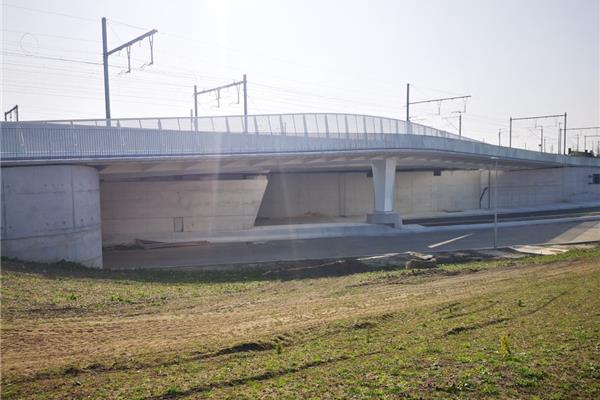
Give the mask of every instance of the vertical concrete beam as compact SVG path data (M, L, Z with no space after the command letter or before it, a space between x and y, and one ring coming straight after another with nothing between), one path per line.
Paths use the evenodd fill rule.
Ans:
M399 215L393 211L395 200L395 186L396 168L397 160L394 158L388 158L386 159L373 161L371 166L373 175L374 203L374 213L366 215L368 223L389 225L395 227L401 226L401 220Z
M343 217L347 217L346 208L346 174L342 173L337 173L338 181L338 199L339 205L338 216Z

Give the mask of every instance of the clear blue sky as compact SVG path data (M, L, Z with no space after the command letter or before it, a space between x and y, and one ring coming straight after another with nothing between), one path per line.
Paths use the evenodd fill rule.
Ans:
M2 109L19 104L22 119L100 118L104 117L100 17L107 16L110 48L155 27L159 32L155 40L155 65L140 68L149 58L148 42L132 48L132 73L123 73L126 62L125 52L110 59L113 117L164 116L189 116L193 84L206 88L240 79L243 73L249 74L250 113L309 112L347 112L405 118L405 83L414 84L412 100L467 94L473 96L467 103L463 123L464 135L497 143L499 129L508 130L508 117L568 112L570 127L600 125L600 2L596 0L521 0L329 1L325 0L279 1L273 0L149 1L2 0ZM442 105L439 116L437 105L414 107L411 113L415 121L456 132L455 111L464 108L461 101ZM200 113L206 115L242 113L234 89L223 94L219 109L213 96L201 97ZM539 141L539 130L532 121L515 124L515 144L534 149ZM558 128L555 120L544 120L545 134L555 143Z

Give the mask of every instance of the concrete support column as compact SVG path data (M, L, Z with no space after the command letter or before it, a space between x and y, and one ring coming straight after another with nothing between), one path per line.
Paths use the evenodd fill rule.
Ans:
M1 171L2 183L2 214L1 239L2 255L28 261L49 262L57 262L63 260L77 262L89 267L102 268L102 251L99 182L98 170L86 166L66 165L58 166L3 167Z
M373 183L375 205L374 214L367 214L367 223L382 224L398 227L402 224L400 216L393 210L395 202L395 189L396 167L397 161L394 157L382 160L377 160L372 162Z

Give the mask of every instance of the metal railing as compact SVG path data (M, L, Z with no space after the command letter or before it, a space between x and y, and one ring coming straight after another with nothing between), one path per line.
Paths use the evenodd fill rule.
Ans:
M87 158L211 154L229 154L233 153L370 149L394 146L398 139L408 132L405 121L381 117L351 114L312 113L308 114L287 114L235 116L154 118L100 119L37 121L2 123L0 158L4 160L30 160L70 158ZM412 135L447 138L480 143L474 140L423 125L411 123L410 130Z
M363 134L396 134L407 133L406 121L396 119L366 115L334 113L300 113L296 114L276 114L219 116L205 117L176 117L101 119L58 120L44 121L29 121L33 123L46 123L77 126L85 126L171 130L178 131L224 133L239 133L339 138L355 138ZM411 122L411 134L453 138L474 141L449 132Z

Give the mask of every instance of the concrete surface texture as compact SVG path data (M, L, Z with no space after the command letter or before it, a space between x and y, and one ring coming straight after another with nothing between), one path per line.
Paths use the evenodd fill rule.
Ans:
M516 171L503 171L498 174L498 207L516 207L554 203L562 201L572 202L577 201L600 200L600 184L590 184L591 180L590 175L599 173L599 169L587 168L555 168L553 169L543 169ZM492 175L492 190L494 188Z
M65 165L14 167L2 166L2 255L29 260L50 262L62 259L79 262L92 267L102 267L102 246L130 243L137 239L164 241L188 241L214 238L239 237L246 240L263 239L273 234L253 230L257 216L264 220L301 217L321 218L360 217L363 222L368 214L387 217L383 220L370 218L372 222L397 226L402 214L453 212L476 209L489 207L490 188L495 184L486 170L448 171L395 171L394 165L399 160L381 157L368 163L375 168L356 165L357 170L333 172L320 170L254 174L243 173L202 175L152 175L155 171L151 165L143 167L142 175L135 176L103 175L101 185L97 169L85 166ZM550 204L600 200L600 185L590 183L592 173L599 173L597 168L580 167L501 171L498 180L499 207L544 207ZM276 234L286 238L386 236L395 234L385 227L375 228L366 224L347 226L317 226L289 227ZM313 250L292 244L289 248L301 259L300 249L310 256ZM415 234L423 232L405 227L405 233ZM376 249L380 246L370 239L364 242ZM179 168L180 164L175 163L170 168ZM110 167L97 166L104 171ZM141 167L132 163L130 167Z
M102 229L104 245L130 243L137 239L145 239L159 237L163 240L171 240L180 236L184 233L210 234L227 231L232 232L241 231L253 227L256 217L267 183L266 177L260 176L251 179L223 179L176 181L171 180L126 182L101 182Z
M269 174L269 183L257 217L264 219L311 217L363 216L374 211L374 194L372 178L366 173L325 173ZM441 171L441 176L435 176L432 171L400 171L396 173L394 210L402 215L419 213L454 212L478 209L481 201L481 208L487 208L491 204L489 196L494 187L492 173L491 182L487 171ZM549 204L600 200L600 185L589 184L591 173L598 173L598 169L586 168L549 168L523 171L501 171L498 178L498 207L542 207Z
M155 119L155 129L123 127L114 123L109 126L100 126L107 121L101 120L99 126L78 123L10 122L0 123L2 131L0 153L4 165L21 165L42 160L48 163L65 162L87 164L100 162L111 165L121 162L163 162L168 156L174 160L192 159L197 162L217 157L234 156L250 169L256 168L256 157L261 157L261 166L273 167L281 163L277 155L297 159L290 162L303 166L308 158L321 157L325 164L330 163L345 152L351 153L351 158L361 155L375 159L384 154L401 159L416 167L447 168L472 168L476 165L489 164L492 157L498 158L501 165L522 168L573 166L600 167L599 159L583 157L573 157L528 150L509 148L456 137L446 132L434 132L429 128L422 134L408 134L389 130L380 125L380 129L370 130L358 127L352 134L344 129L337 136L325 135L318 137L305 133L290 135L273 128L278 124L271 124L271 129L258 134L246 134L225 124L217 132L203 131L197 132L180 130L190 125L186 117L179 128L177 120L170 130L162 130ZM232 117L240 123L242 117Z
M167 247L171 244L179 246L186 246L198 244L199 242L212 243L259 242L278 240L306 239L332 237L371 236L383 236L399 234L397 229L385 224L375 224L362 222L336 221L334 222L323 222L258 226L239 231L231 231L204 233L198 232L181 232L168 236L161 233L143 235L142 240L150 243L143 243L145 247Z
M62 260L78 262L89 267L102 268L101 221L100 213L99 180L97 170L86 166L47 166L35 167L1 168L2 184L2 255L33 261L54 262Z
M394 212L395 194L396 170L397 160L394 158L387 158L383 160L374 160L371 165L373 178L372 178L374 197L374 212L367 215L367 222L374 224L383 224L398 228L402 225L400 216Z
M438 228L424 228L420 231L401 231L395 235L364 237L345 237L285 240L278 240L266 242L205 243L194 246L165 248L149 250L115 250L105 252L105 264L107 268L158 268L181 267L217 266L242 264L248 266L263 262L295 260L308 260L371 256L410 251L431 252L479 249L488 249L493 247L493 229L488 223L476 226L461 226ZM536 224L524 223L500 223L498 247L518 245L579 243L600 240L600 222L598 218L578 221L548 221Z
M64 259L95 267L102 266L102 245L129 243L138 238L171 241L197 237L249 236L258 215L263 220L302 217L326 218L355 217L374 222L398 226L404 214L454 212L490 207L492 181L486 169L498 164L498 207L542 207L549 204L600 200L600 185L590 185L590 175L600 173L600 159L568 156L491 145L419 125L408 135L403 121L368 116L337 114L299 114L248 117L255 132L249 134L241 116L182 119L175 118L113 121L12 122L0 124L0 163L2 171L2 254L30 260L53 261ZM354 235L359 232L388 234L384 227L361 226L325 226L288 228L292 235ZM367 246L375 251L389 239L367 240L355 236L351 245L338 246L336 241L326 242L343 252L364 252ZM321 244L311 242L315 249L297 243L273 248L269 256L278 256L280 250L303 258L319 251ZM479 244L470 239L463 243Z
M144 248L152 248L176 246L193 246L203 243L233 243L240 242L263 243L273 241L327 238L362 237L375 237L394 236L413 233L452 231L459 229L491 229L493 218L486 222L476 221L472 223L470 217L473 213L468 212L451 213L462 222L458 223L428 224L404 223L401 229L397 229L386 223L365 223L363 216L361 221L353 221L352 217L337 218L325 223L321 217L318 222L311 222L306 218L285 220L282 224L276 224L257 226L242 231L230 232L213 232L204 234L196 232L180 232L166 238L164 234L146 234L141 241L136 242ZM499 214L499 222L505 226L520 226L545 225L556 221L569 222L580 222L600 220L599 213L585 214L570 213L554 216L552 210L548 215L533 217L515 218L506 220ZM115 247L108 246L107 250ZM600 201L597 205L600 210Z
M516 220L521 220L570 218L576 216L591 216L600 214L600 199L595 201L550 203L539 206L497 208L499 221ZM488 222L493 221L494 210L486 208L461 211L420 212L403 214L403 224L423 224L427 226L452 225ZM298 217L267 219L256 218L255 227L285 225L312 224L321 223L333 224L364 223L364 216L325 217L321 216L303 216Z
M259 218L279 218L309 216L363 216L374 211L374 192L372 179L365 173L349 172L347 173L317 173L271 174L263 202L258 214ZM402 215L422 212L468 210L478 208L480 188L480 171L443 171L442 176L437 177L430 171L418 171L404 172L396 172L394 210Z

